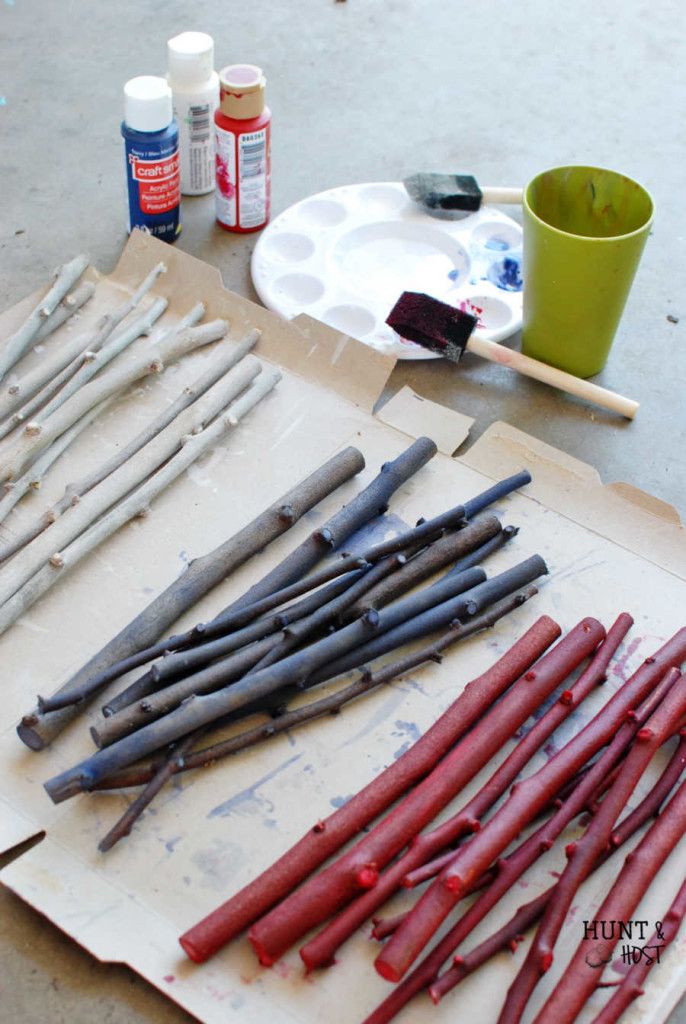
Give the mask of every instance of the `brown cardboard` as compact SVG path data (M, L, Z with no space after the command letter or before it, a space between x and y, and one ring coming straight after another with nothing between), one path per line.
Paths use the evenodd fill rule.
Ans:
M296 950L269 972L258 967L244 939L199 969L184 959L176 942L179 933L265 867L320 817L367 781L432 722L468 680L483 669L544 611L568 628L588 613L609 624L624 607L637 619L608 687L614 687L683 622L686 593L684 529L662 504L625 486L604 487L593 469L504 424L496 424L459 460L440 454L398 493L390 505L389 526L431 515L488 486L492 479L526 466L535 477L530 487L498 504L504 522L518 523L521 533L488 566L495 572L538 550L552 570L536 599L484 637L476 637L449 653L442 664L422 668L332 717L243 753L213 768L175 779L130 837L104 857L95 845L126 805L121 793L92 794L54 807L40 783L93 750L85 722L79 722L51 750L32 754L17 741L13 727L37 691L48 694L179 573L186 560L213 547L336 450L353 442L368 460L364 472L204 599L179 625L207 618L239 593L377 473L379 464L406 448L409 435L440 427L446 452L465 425L427 401L404 389L375 420L368 413L390 370L390 361L304 317L290 324L222 288L216 270L143 236L134 234L113 274L101 280L90 318L110 300L114 289L131 288L160 257L169 261L169 271L154 292L171 296L170 319L203 297L210 315L227 314L236 338L249 323L264 329L259 354L285 368L279 389L224 443L156 500L149 518L126 526L52 590L0 642L4 687L0 716L0 836L5 849L43 829L47 837L3 870L0 879L100 959L125 962L202 1021L325 1022L339 1006L337 1021L358 1021L390 990L371 968L376 949L363 929L342 950L336 968L304 979ZM141 423L199 373L209 353L200 351L115 403L59 463L32 505L40 508L60 494L65 482L140 429ZM438 1024L462 1017L488 1024L524 953L499 957L435 1009L420 1008ZM633 1020L660 1024L686 985L683 938L651 975L646 996L635 1008ZM619 866L610 862L581 892L563 934L555 966L539 987L532 1005L538 1008L581 934L581 927ZM659 919L686 869L686 843L682 843L635 916ZM473 938L478 941L520 903L534 896L560 866L559 856L526 876ZM607 688L581 708L566 728L575 729L607 696ZM12 310L0 320L0 336L17 317ZM465 800L486 779L483 771L465 792ZM420 1011L413 1007L401 1020L416 1020Z

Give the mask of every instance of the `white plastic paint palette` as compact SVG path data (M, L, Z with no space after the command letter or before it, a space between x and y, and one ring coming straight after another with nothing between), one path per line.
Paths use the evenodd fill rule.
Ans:
M423 359L439 357L411 342L403 341L384 321L403 290L424 292L479 317L475 334L496 342L520 329L522 316L521 228L515 221L489 206L456 221L430 217L409 199L401 183L372 183L336 188L301 201L284 212L265 229L255 249L251 266L253 283L265 306L289 319L303 312L388 354L404 359Z

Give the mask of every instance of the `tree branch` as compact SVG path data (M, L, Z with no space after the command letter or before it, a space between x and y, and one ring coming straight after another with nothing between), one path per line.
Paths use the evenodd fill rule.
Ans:
M357 473L364 465L363 455L355 447L347 447L332 457L242 528L213 550L193 560L182 573L62 686L58 692L72 692L94 676L141 648L146 647L185 612L226 577L294 525L308 511ZM23 716L17 728L18 735L31 749L38 750L57 737L86 705L85 701L79 705L44 714L37 707Z
M37 490L49 469L80 434L103 410L107 404L107 400L90 410L70 428L39 455L22 477L16 481L5 484L6 494L0 501L0 523L4 521L18 502L32 489Z
M75 351L71 345L67 350L71 356L66 362L56 360L46 366L41 365L21 383L25 398L19 403L21 407L11 418L11 426L0 435L4 437L12 428L28 420L38 409L41 416L46 414L48 403L59 404L67 397L66 386L84 366L92 361L114 329L152 286L159 275L166 269L164 264L158 264L146 278L133 297L128 299L114 311L101 317L90 337L77 336ZM131 336L124 327L118 336L117 345L132 340L138 335ZM134 321L131 326L140 325L142 321ZM196 318L201 320L202 313Z
M546 907L543 917L523 965L509 990L499 1018L499 1024L512 1024L520 1020L529 998L540 978L553 963L553 949L571 902L579 886L589 873L609 841L614 823L655 752L674 731L674 727L686 711L686 681L682 681L678 669L670 669L667 674L675 676L675 682L660 705L637 735L637 741L626 757L624 769L607 793L598 811L580 840L567 846L566 851L568 862Z
M105 678L97 680L96 685L101 685L149 661L166 654L246 626L267 612L345 573L356 570L389 554L416 546L423 541L429 542L443 529L464 521L464 506L460 505L428 521L421 522L414 528L376 544L358 556L343 554L341 559L325 566L320 570L248 604L221 613L209 622L200 623L183 633L165 639L130 656L119 665L111 666ZM456 575L458 571L471 567L516 535L517 529L509 526L490 541L458 561L451 571ZM497 492L500 497L521 485L526 474L518 474L500 482L494 487L471 500L470 507L485 507L485 498ZM259 632L255 636L249 635L243 642L262 636ZM147 689L142 696L152 691Z
M58 305L71 289L88 266L88 257L81 255L64 264L56 271L53 283L38 304L31 312L23 323L7 340L0 350L0 382L7 373L24 354L35 339L44 321L54 313Z
M20 557L14 557L0 569L0 605L6 603L52 556L74 540L104 512L136 487L176 452L186 436L195 434L217 415L221 409L241 392L259 371L260 363L250 355L226 375L135 455L89 493L77 504L22 549ZM202 326L193 331L204 331Z
M12 412L27 401L49 381L54 379L83 349L82 337L78 334L72 340L66 337L42 357L35 369L15 380L0 397L0 417L6 417L0 426L0 440L16 428L18 420L11 416ZM93 282L87 281L80 284L64 298L55 311L44 321L34 339L34 345L42 341L57 329L88 302L94 294L95 286Z
M560 633L560 627L544 615L492 666L481 676L468 683L461 694L418 741L378 776L297 843L256 879L184 934L179 941L188 955L195 962L203 962L287 895L335 852L430 771L440 759L494 701L529 667Z
M605 636L605 631L597 620L585 619L565 636L513 685L497 704L488 711L430 773L371 831L324 871L311 879L251 928L249 938L262 964L269 966L314 925L320 924L365 889L372 889L378 884L380 871L467 785L511 736L572 671L595 649ZM378 972L389 980L398 981L404 970L386 952L396 950L393 937L375 964ZM323 965L328 949L328 936L320 945L316 938L300 950L307 969Z
M660 868L686 831L686 784L684 782L635 848L627 856L619 874L595 915L593 920L629 921ZM553 1018L561 1024L571 1024L597 987L602 973L596 968L590 967L586 961L588 946L582 941L576 950L555 987L536 1017L534 1024L542 1024L542 1020L551 1019L547 1014L560 1014ZM601 940L594 946L600 962L609 962L617 939ZM551 901L559 897L552 896Z
M150 502L207 450L220 441L226 431L234 428L243 416L271 390L280 378L278 371L271 370L262 374L242 397L233 402L227 413L196 435L191 435L184 441L181 450L137 488L81 533L62 550L52 554L48 563L26 582L0 609L0 633L6 629L30 606L58 580L54 570L70 569L129 520L147 513ZM248 367L240 383L241 391L250 372ZM239 365L227 377L241 369ZM75 513L84 506L75 506Z
M94 487L118 469L173 421L177 416L202 395L251 350L259 338L259 331L252 330L236 345L221 345L208 370L192 384L184 389L178 397L127 444L118 449L111 457L84 477L68 485L61 499L31 525L9 543L0 548L0 561L9 557L32 540ZM200 303L179 324L177 333L202 316L204 308Z
M533 597L538 592L536 586L530 586L524 592L507 597L464 624L458 623L450 627L442 637L416 651L378 669L362 671L358 679L327 696L285 712L277 717L228 739L189 754L174 771L184 771L211 765L222 758L287 731L316 718L338 713L344 705L427 662L441 660L441 653L453 644L492 626L503 617ZM110 775L95 786L95 790L108 790L143 785L151 779L159 766L159 762L148 762Z
M614 624L588 666L569 691L565 691L517 744L510 754L475 796L446 822L429 832L417 835L402 856L389 866L372 889L360 895L327 926L301 949L301 957L310 970L330 963L341 944L377 910L401 885L419 884L434 873L431 857L461 837L478 830L480 820L502 795L545 741L604 678L607 666L633 621L630 616L624 615ZM447 856L449 862L455 856L452 850Z

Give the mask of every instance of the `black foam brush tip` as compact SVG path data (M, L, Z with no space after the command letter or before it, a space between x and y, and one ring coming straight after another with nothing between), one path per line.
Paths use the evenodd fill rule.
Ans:
M477 323L477 318L459 309L423 293L405 291L401 295L386 319L386 323L402 337L415 342L428 349L454 362L458 362Z

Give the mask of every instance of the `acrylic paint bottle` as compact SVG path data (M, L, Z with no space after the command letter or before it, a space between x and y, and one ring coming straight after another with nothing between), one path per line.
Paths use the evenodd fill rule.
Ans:
M125 116L120 129L125 142L129 211L129 231L136 227L164 241L174 242L180 233L180 187L178 131L173 115L171 90L164 77L142 76L129 80L124 87L125 101Z
M219 103L219 78L213 68L214 58L214 44L211 36L205 33L192 31L182 33L168 41L168 81L172 91L174 117L179 129L181 193L189 196L206 194L214 191L215 181L214 148L214 115Z
M220 70L220 105L215 115L216 171L215 203L217 222L224 230L241 233L259 230L268 223L270 212L270 130L271 112L265 104L265 79L260 67L248 64L235 64Z

